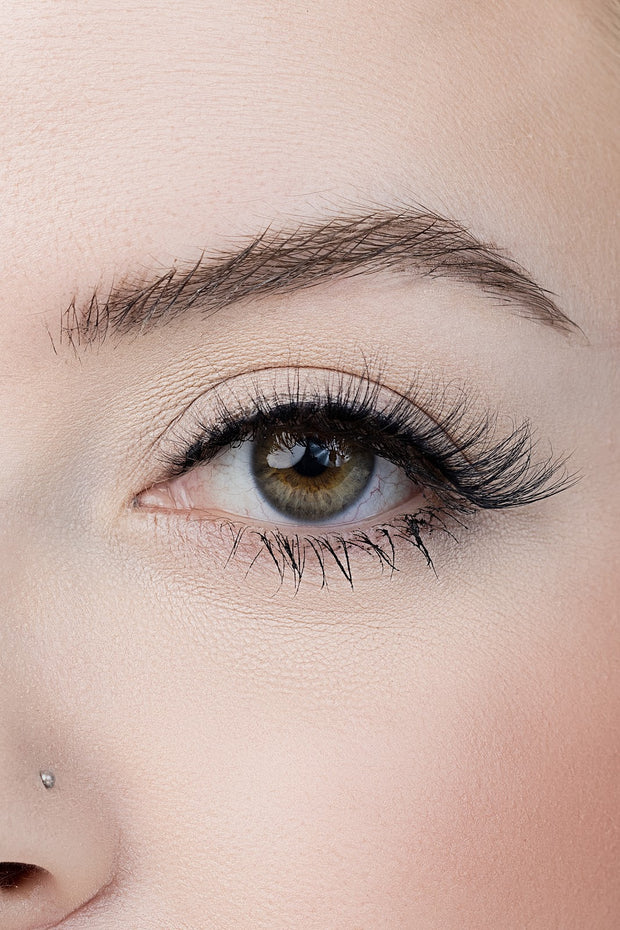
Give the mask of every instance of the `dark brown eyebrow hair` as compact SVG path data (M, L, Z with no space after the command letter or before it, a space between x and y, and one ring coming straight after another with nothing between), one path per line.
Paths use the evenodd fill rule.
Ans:
M388 269L400 271L414 270L420 276L449 279L476 287L518 315L567 333L579 329L555 304L552 294L534 282L523 268L492 245L479 240L457 222L425 210L384 211L329 217L324 222L310 221L280 231L270 228L226 251L205 253L191 266L172 268L159 276L125 278L101 296L96 288L88 302L79 306L75 298L61 316L61 341L77 347L103 341L110 335L120 336L148 332L192 310L208 315L232 303L294 292L334 279L374 273Z

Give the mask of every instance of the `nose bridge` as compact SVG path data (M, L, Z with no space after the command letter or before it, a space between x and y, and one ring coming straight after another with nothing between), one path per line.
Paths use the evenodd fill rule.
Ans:
M28 470L28 462L21 462L22 456L16 449L17 441L10 448L0 445L0 643L2 642L3 628L12 611L32 588L35 570L29 555L36 547L40 527L42 488L42 479L37 479L33 469Z
M27 545L28 539L32 534L32 527L28 526L25 514L18 514L12 502L7 501L2 494L4 489L0 478L0 641L1 643L4 622L10 610L10 605L18 596L18 587L23 589L25 580L24 575L27 559L24 550Z
M40 528L25 506L13 498L8 502L2 499L0 486L0 668L3 680L10 679L18 661L21 669L31 644L32 631L37 617L39 624L46 622L46 604L45 590L51 581L49 568L43 566L47 561L39 544Z
M64 438L62 424L58 417L58 408L64 409L60 398L51 393L47 373L38 379L35 371L24 377L24 383L16 377L7 382L2 379L0 371L0 584L4 570L8 569L11 555L34 544L40 530L47 525L58 527L65 516L66 477L69 472L72 444L71 437Z

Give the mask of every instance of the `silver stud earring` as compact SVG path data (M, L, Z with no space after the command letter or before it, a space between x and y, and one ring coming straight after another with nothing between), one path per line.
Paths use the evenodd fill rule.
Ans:
M40 777L43 784L46 789L52 789L55 784L55 775L50 771L40 771Z

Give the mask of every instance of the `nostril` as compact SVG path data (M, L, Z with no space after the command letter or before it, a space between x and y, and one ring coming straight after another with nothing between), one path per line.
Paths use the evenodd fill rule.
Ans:
M103 889L111 889L116 873L119 832L106 800L95 791L90 780L77 778L73 772L64 771L60 778L44 766L32 765L24 772L25 764L18 759L16 766L10 765L8 774L4 772L7 755L3 749L4 720L0 725L0 930L32 930L64 924L69 915L86 912L89 905L102 895ZM0 684L0 708L2 704L2 688Z
M16 862L0 862L0 891L5 893L17 890L23 890L36 883L38 879L47 874L45 870L35 865L26 863Z

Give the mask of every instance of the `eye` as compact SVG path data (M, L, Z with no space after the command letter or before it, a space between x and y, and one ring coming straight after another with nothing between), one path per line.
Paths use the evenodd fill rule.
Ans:
M290 569L296 586L309 565L316 564L325 585L330 563L353 585L354 564L368 554L394 573L402 547L416 549L434 569L429 548L439 536L457 542L468 532L464 521L481 510L498 511L535 503L571 487L578 478L567 473L564 460L538 456L527 420L506 436L496 430L497 417L490 412L470 410L465 392L457 389L454 399L442 391L417 403L415 383L406 393L395 393L378 381L345 372L299 369L266 369L229 379L201 395L159 436L160 479L132 499L137 509L175 513L200 522L201 536L207 546L212 529L215 547L231 543L226 565L234 558L247 558L248 569L261 571L261 552L283 578Z
M362 522L385 514L421 495L421 489L409 479L403 469L377 454L368 443L352 440L333 434L263 426L258 433L221 451L207 463L198 465L186 473L155 486L142 494L140 500L141 506L224 514L264 523L310 524L314 526L341 525Z

